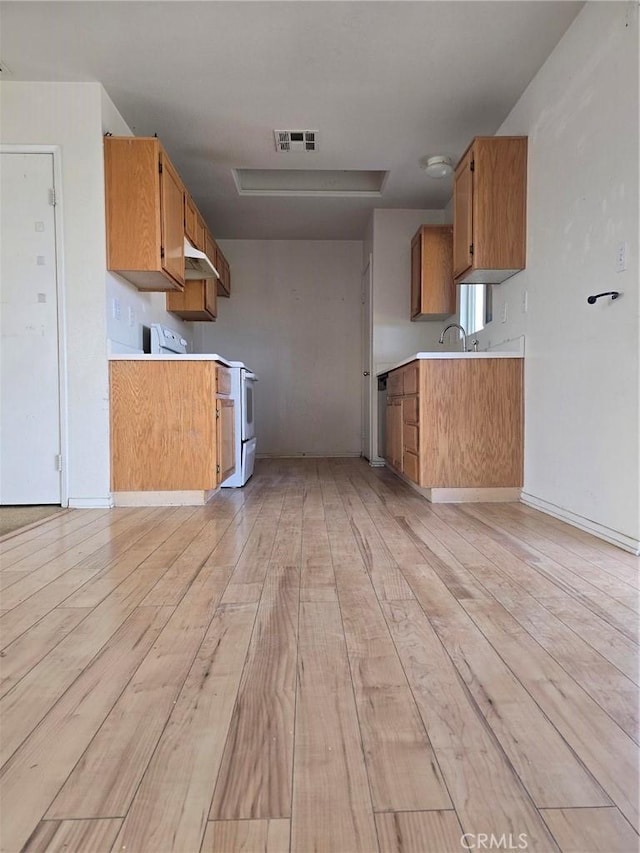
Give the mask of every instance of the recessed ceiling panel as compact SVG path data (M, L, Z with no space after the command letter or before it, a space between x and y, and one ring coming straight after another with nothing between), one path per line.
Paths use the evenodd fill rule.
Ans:
M380 170L333 170L271 169L234 169L233 174L240 195L287 196L336 196L380 197L388 172Z

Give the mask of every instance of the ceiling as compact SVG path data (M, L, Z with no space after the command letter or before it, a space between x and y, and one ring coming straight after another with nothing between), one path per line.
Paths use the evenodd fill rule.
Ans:
M493 135L583 5L576 2L401 2L324 2L312 0L292 2L185 2L2 2L0 56L15 80L100 81L136 135L159 135L216 237L263 239L362 239L373 207L442 209L452 195L452 179L430 180L419 166L425 155L446 154L455 162L474 135ZM232 169L380 170L389 172L380 198L239 196ZM320 131L318 152L276 152L273 129L311 129Z

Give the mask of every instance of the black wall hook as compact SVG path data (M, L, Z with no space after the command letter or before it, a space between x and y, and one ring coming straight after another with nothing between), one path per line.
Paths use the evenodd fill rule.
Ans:
M615 291L610 292L605 292L594 295L589 296L587 299L588 304L595 304L598 299L602 297L611 296L612 301L617 299L622 293Z

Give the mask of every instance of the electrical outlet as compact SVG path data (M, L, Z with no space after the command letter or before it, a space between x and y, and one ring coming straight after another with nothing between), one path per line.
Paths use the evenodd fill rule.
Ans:
M112 302L112 318L119 321L121 318L121 304L119 299L113 297Z
M527 313L528 309L528 291L524 290L522 297L522 313Z
M501 322L506 324L508 316L508 310L506 301L503 305L502 311Z
M616 261L616 272L624 272L627 268L627 263L628 245L626 241L619 243L617 248Z
M132 328L135 324L136 319L135 310L132 306L128 306L128 325Z

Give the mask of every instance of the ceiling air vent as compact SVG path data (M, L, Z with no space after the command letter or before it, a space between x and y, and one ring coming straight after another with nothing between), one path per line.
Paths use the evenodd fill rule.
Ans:
M319 134L317 130L274 130L274 134L276 150L280 152L299 151L318 151L318 138Z

